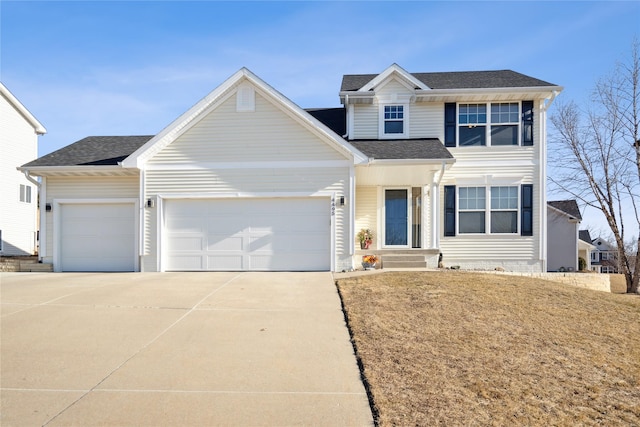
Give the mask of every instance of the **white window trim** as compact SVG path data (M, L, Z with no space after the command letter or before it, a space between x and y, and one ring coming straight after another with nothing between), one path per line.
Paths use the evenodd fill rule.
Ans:
M385 102L383 103L379 103L379 139L394 139L409 138L409 104L402 102ZM403 133L385 133L385 113L384 109L388 106L403 106Z
M470 183L462 185L456 185L456 236L485 236L489 235L498 236L518 236L521 232L521 208L522 198L521 183L513 184L498 184L493 182L484 184L474 184ZM491 211L513 212L513 209L491 209L491 187L502 187L500 186L517 187L518 201L516 211L517 216L516 223L516 232L512 233L491 233ZM461 188L466 188L469 187L485 187L485 210L476 209L460 211L459 192ZM485 233L468 233L460 232L460 212L481 212L482 210L485 214Z
M490 147L500 147L504 148L511 147L522 147L522 101L508 102L497 102L460 102L456 103L456 148L467 148ZM473 145L467 146L460 144L460 134L459 129L464 126L469 126L469 124L459 124L460 104L471 105L486 105L486 122L482 123L471 124L474 126L485 126L485 137L486 145L482 146ZM520 119L517 123L513 122L495 123L491 122L491 104L499 104L502 103L518 103L518 115ZM517 125L517 144L513 145L491 145L491 126L494 125Z

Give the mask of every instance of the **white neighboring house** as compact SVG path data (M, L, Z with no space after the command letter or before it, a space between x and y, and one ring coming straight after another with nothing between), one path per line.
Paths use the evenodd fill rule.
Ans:
M308 110L299 107L244 67L154 136L102 136L86 138L22 166L25 173L43 178L41 198L47 209L41 220L42 262L53 264L56 271L98 271L307 270L340 271L360 266L363 255L379 255L384 269L393 265L436 267L441 252L447 265L519 271L546 271L546 110L562 87L509 70L438 73L409 73L394 63L380 74L344 75L339 95L343 107ZM363 227L373 231L372 246L361 250L356 236Z
M579 230L579 238L578 245L579 251L578 253L580 258L583 258L586 263L585 271L595 271L592 265L592 261L593 253L597 248L592 244L592 240L590 236L590 232L587 230Z
M9 256L34 255L37 249L37 202L38 188L36 183L26 178L25 174L17 170L19 166L37 157L38 136L46 133L46 129L4 85L0 82L0 255Z

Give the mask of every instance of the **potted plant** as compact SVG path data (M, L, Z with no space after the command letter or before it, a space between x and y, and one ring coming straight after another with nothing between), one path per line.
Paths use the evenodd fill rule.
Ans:
M360 243L361 249L369 249L372 243L373 237L373 232L369 229L362 229L358 232L357 236Z
M375 269L378 259L375 255L366 255L362 257L362 265L365 270L374 269Z

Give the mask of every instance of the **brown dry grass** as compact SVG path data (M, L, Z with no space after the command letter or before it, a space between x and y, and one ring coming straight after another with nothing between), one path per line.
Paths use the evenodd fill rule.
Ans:
M374 405L376 421L380 426L486 425L640 425L640 297L591 291L528 278L457 272L428 272L424 273L390 273L337 280L353 338Z

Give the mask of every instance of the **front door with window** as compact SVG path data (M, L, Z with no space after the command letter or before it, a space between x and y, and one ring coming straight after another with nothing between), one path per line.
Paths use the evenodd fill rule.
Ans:
M407 189L385 189L385 223L384 246L408 246L409 242L408 237L409 221L408 198L409 194Z

